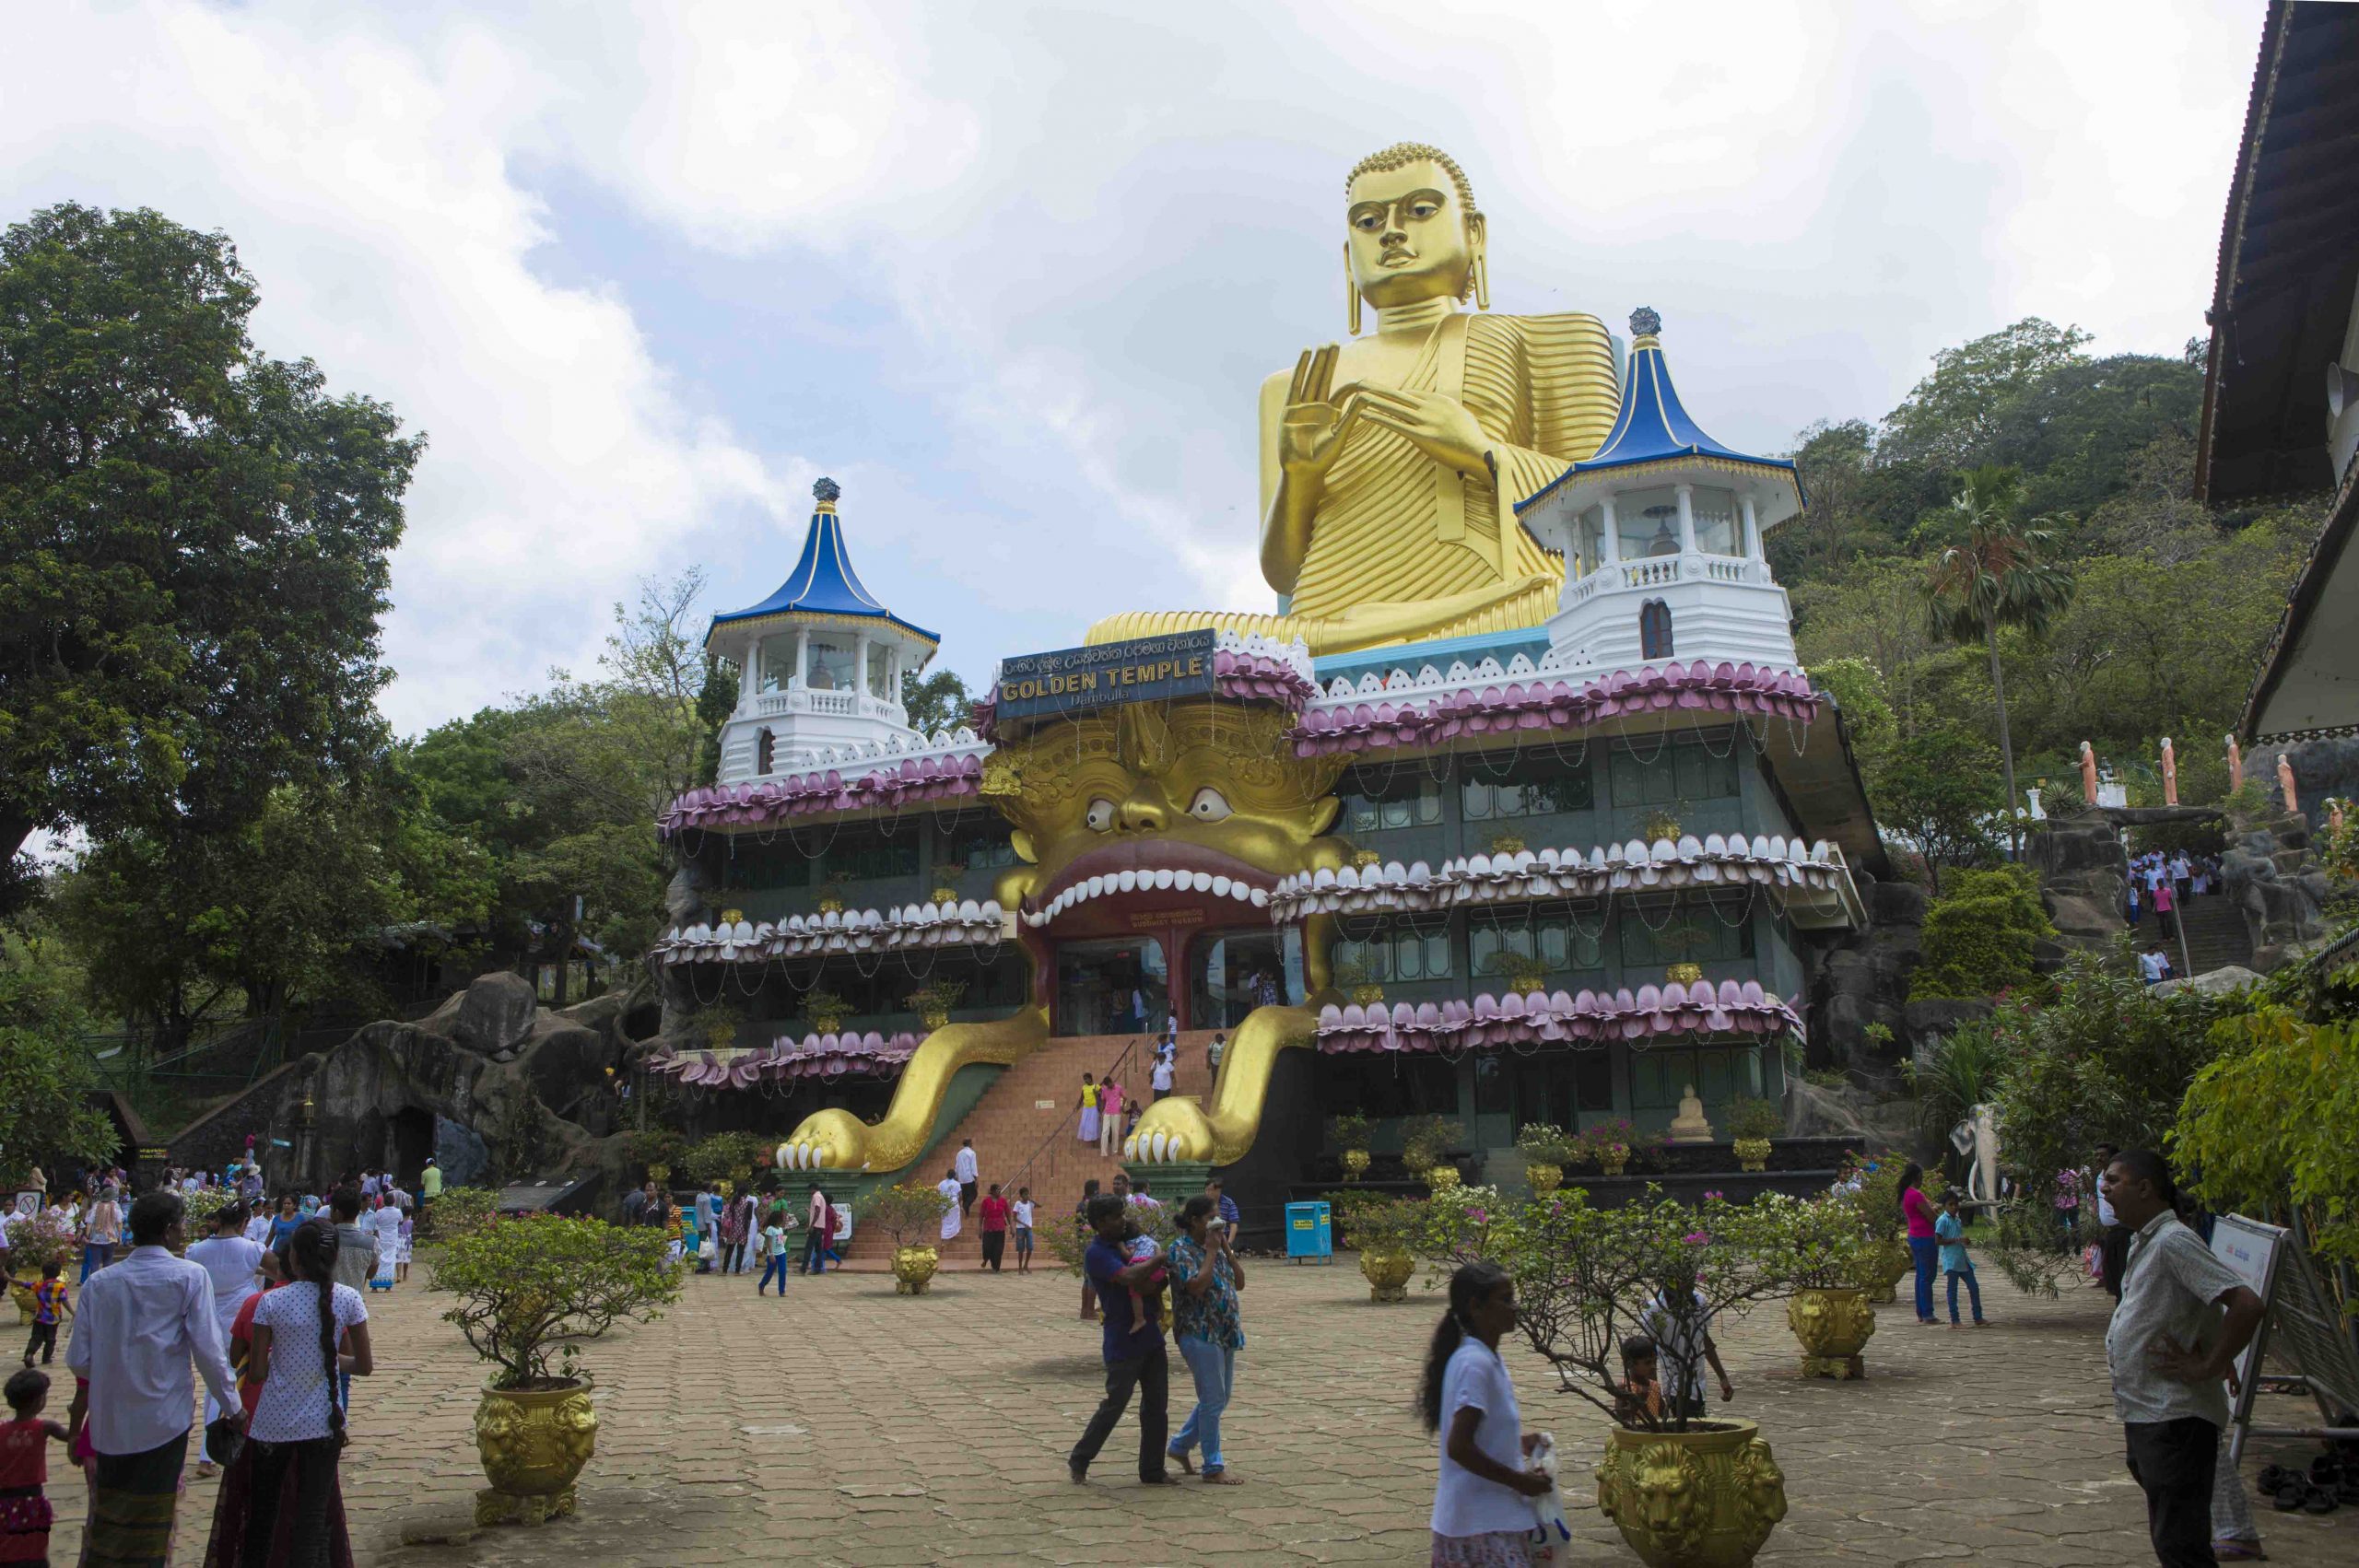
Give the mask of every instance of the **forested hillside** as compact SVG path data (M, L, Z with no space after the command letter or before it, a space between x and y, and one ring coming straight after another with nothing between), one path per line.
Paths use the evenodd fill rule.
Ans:
M2000 806L1997 700L1982 637L1954 643L1935 632L1927 589L1979 518L1985 536L2030 544L2006 563L2044 569L2035 630L2002 624L1994 637L2020 782L2050 802L2079 797L2078 744L2087 739L2138 799L2154 788L2158 740L2175 738L2183 800L2212 801L2226 790L2224 743L2322 515L2323 495L2278 497L2266 506L2218 511L2191 499L2191 474L2202 383L2201 343L2178 357L2088 355L2085 334L2034 318L1936 356L1933 370L1883 420L1813 426L1796 439L1809 509L1770 540L1772 567L1791 595L1801 657L1845 707L1881 818L1916 828Z

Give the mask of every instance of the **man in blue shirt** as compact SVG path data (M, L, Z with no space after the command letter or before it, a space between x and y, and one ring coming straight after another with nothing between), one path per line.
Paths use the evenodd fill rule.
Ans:
M1215 1206L1215 1218L1230 1240L1235 1241L1241 1216L1238 1207L1226 1193L1223 1180L1215 1176L1205 1183L1204 1195L1214 1199Z
M1134 1331L1128 1292L1142 1288L1161 1259L1130 1264L1121 1247L1132 1219L1127 1200L1111 1193L1091 1197L1085 1214L1096 1236L1085 1255L1085 1270L1103 1305L1103 1355L1106 1367L1106 1394L1069 1457L1069 1472L1075 1484L1086 1482L1087 1469L1128 1407L1134 1388L1141 1394L1139 1475L1144 1484L1170 1484L1165 1466L1168 1422L1168 1375L1167 1350L1157 1312L1146 1313L1144 1325Z

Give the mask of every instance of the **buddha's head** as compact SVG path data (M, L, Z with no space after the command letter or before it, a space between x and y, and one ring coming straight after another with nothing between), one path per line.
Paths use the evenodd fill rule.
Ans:
M1356 295L1381 311L1435 298L1465 298L1471 294L1485 305L1484 259L1485 226L1464 172L1448 154L1424 144L1401 143L1365 158L1347 177L1347 257Z

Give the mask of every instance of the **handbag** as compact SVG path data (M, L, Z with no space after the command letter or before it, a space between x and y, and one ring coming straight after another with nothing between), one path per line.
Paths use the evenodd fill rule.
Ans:
M698 1257L705 1260L711 1260L717 1258L718 1246L716 1239L709 1234L701 1239L698 1247Z
M245 1441L243 1433L232 1418L225 1416L206 1423L204 1438L204 1453L207 1460L225 1469L234 1462Z

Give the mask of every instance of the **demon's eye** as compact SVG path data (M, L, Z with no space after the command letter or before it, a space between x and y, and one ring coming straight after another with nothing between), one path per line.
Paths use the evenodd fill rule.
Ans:
M1189 814L1196 820L1205 822L1217 822L1231 815L1231 808L1217 789L1207 786L1197 790L1189 807Z
M1103 798L1096 798L1090 802L1086 818L1086 825L1091 830L1103 833L1109 830L1113 823L1116 807L1113 802Z

